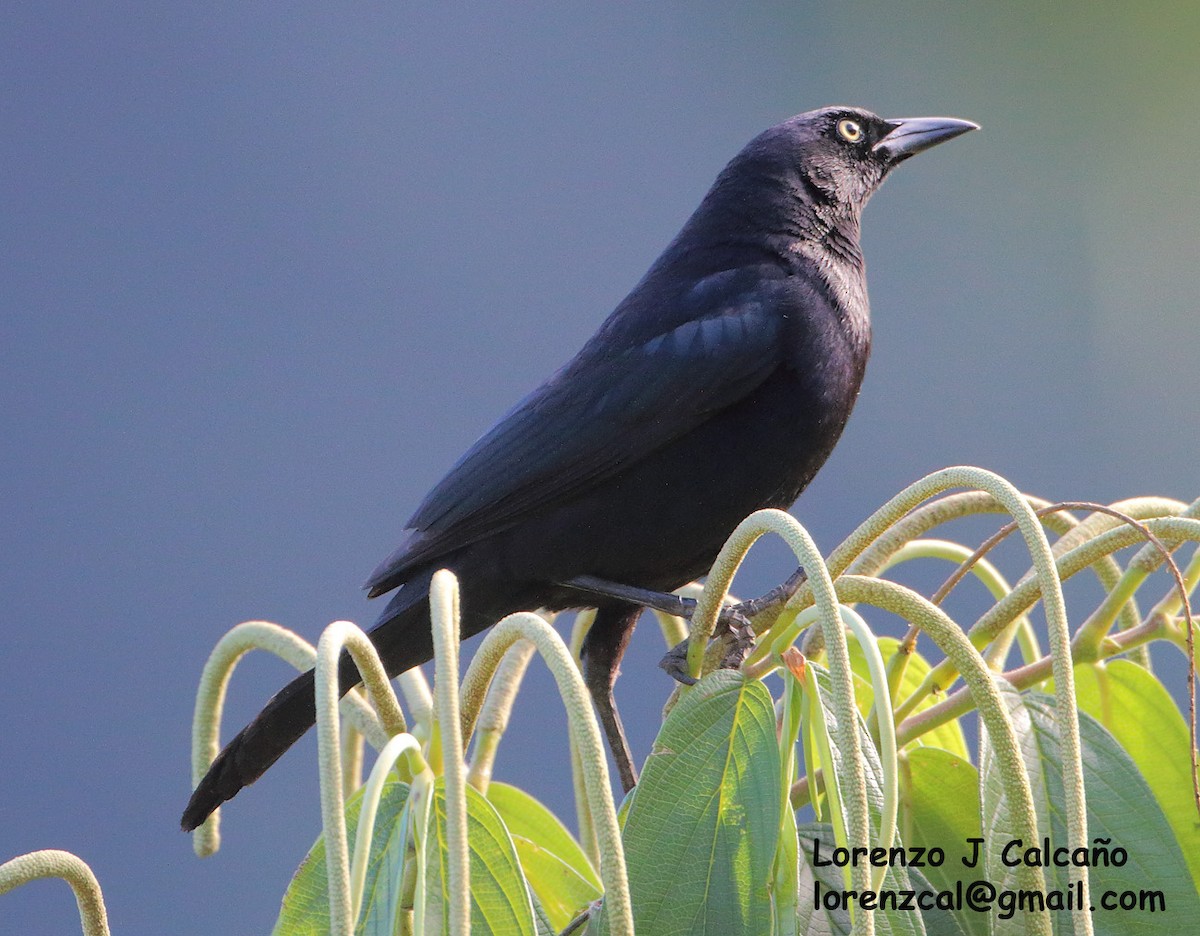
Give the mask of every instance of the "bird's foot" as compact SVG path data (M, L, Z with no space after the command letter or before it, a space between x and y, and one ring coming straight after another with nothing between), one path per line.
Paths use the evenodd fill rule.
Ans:
M729 606L723 610L718 619L718 627L715 637L725 643L723 655L718 665L719 669L738 669L753 649L756 635L749 619L738 610L738 606ZM690 673L687 657L690 640L684 640L671 649L660 661L659 666L675 680L685 685L693 685L698 681Z
M734 669L741 666L755 646L756 635L753 629L750 619L739 611L721 619L725 629L722 637L726 638L725 651L719 664L720 669Z
M565 582L567 586L578 590L619 600L690 620L696 608L696 600L673 594L628 586L592 576L580 576ZM719 613L718 622L726 624L737 618L751 619L764 611L784 605L807 579L805 569L799 568L782 584L777 586L758 598L724 606Z
M685 639L668 651L659 662L659 667L672 678L683 685L695 685L698 681L690 672L687 662L688 650L690 641Z
M717 627L713 637L725 639L728 645L720 663L720 668L738 668L754 646L755 635L750 620L765 611L784 605L807 579L804 569L799 567L786 581L758 598L722 607L718 614ZM572 588L645 607L690 620L696 609L696 599L619 584L591 576L581 576L564 583ZM687 664L688 641L685 640L667 653L659 664L662 669L679 682L690 686L697 681L690 674Z
M778 607L782 607L799 589L807 580L807 574L803 567L798 567L796 571L783 583L777 586L758 598L749 600L730 606L730 609L736 610L748 618L752 618L765 611Z

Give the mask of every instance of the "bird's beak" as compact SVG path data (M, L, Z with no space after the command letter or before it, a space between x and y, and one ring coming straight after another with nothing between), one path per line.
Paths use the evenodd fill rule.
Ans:
M873 151L882 154L891 163L897 163L942 142L980 128L976 123L959 119L942 117L892 119L888 121L895 128L873 146Z

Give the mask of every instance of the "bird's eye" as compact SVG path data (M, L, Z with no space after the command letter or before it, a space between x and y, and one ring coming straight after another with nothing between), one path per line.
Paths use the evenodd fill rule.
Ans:
M850 119L841 119L837 125L837 131L842 138L848 142L855 143L861 140L863 136L863 131L861 126L857 121Z

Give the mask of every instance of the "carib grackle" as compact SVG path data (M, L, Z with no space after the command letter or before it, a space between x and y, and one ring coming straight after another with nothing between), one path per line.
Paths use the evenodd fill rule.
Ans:
M568 585L577 578L669 592L703 574L736 524L757 508L790 506L827 458L845 425L860 389L870 344L869 308L859 235L862 207L894 165L977 125L949 118L883 119L859 108L831 107L798 115L758 135L727 165L681 231L580 352L483 435L430 493L407 524L407 537L365 583L371 597L397 590L369 634L389 674L395 675L433 657L427 590L434 570L451 568L461 583L462 634L472 636L514 610L598 607L584 646L585 675L627 789L636 779L612 698L612 683L641 608ZM189 830L258 777L314 723L314 679L311 671L292 681L225 747L191 797L181 823ZM353 661L344 656L340 670L342 692L360 681Z

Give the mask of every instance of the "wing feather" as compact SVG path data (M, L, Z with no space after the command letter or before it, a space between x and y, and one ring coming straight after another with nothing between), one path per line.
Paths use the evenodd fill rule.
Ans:
M765 380L782 361L780 334L783 321L772 290L764 290L761 280L753 293L719 297L692 290L710 313L687 319L641 340L625 341L614 351L612 341L594 341L483 436L431 492L408 522L409 536L366 582L373 596L399 585L408 570L513 525L532 512L544 511L604 481L621 469L681 437L715 413L739 401Z

